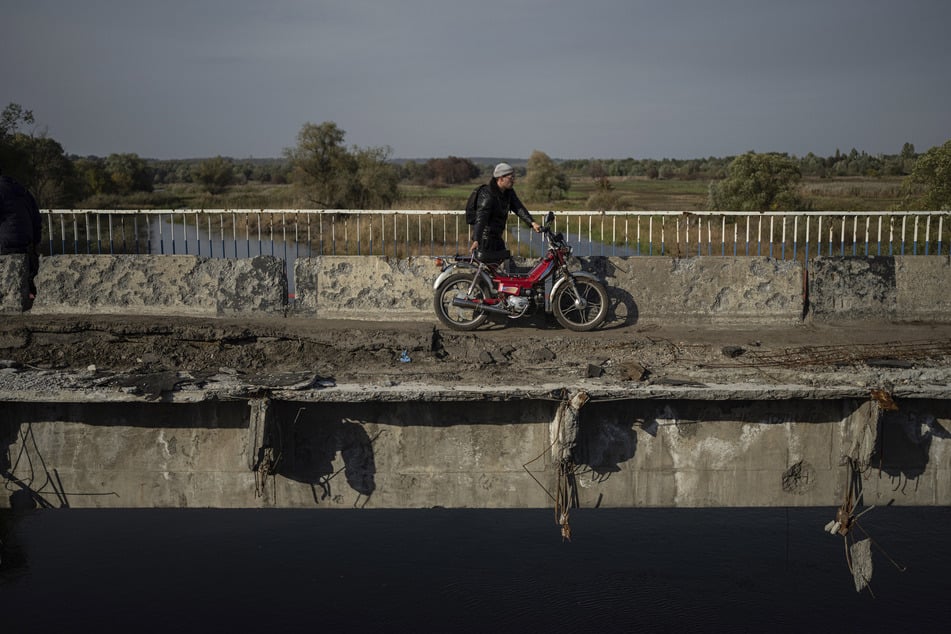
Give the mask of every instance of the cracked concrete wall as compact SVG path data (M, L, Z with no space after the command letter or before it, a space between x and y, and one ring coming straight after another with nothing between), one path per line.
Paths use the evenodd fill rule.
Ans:
M921 321L948 322L951 318L951 258L944 256L896 256L896 319L904 321Z
M295 273L297 308L300 312L312 313L321 318L344 318L374 320L407 319L414 320L433 314L433 283L439 272L431 257L413 257L401 259L371 256L319 256L310 258L298 258L295 263Z
M42 258L36 282L40 292L32 309L35 313L212 316L272 314L290 310L322 318L376 320L415 320L432 316L432 284L439 272L430 257L396 259L376 256L320 256L295 260L296 300L291 308L286 305L287 283L283 260L269 256L232 260L170 255L150 256L65 255ZM802 264L761 257L594 257L578 259L578 266L605 279L612 304L610 318L615 323L635 323L641 320L707 323L791 324L802 320L807 311ZM821 257L809 263L808 311L817 320L885 320L951 322L951 263L948 256ZM22 312L27 282L20 256L0 256L0 312ZM533 261L518 260L519 270L526 271Z
M801 264L793 261L781 261L758 257L741 257L702 256L686 258L651 257L591 257L583 260L583 268L597 274L607 281L616 317L631 323L640 320L669 320L679 322L736 322L786 324L800 322L803 315L803 277Z
M13 255L0 255L0 314L7 313L19 313L23 311L28 301L29 266L26 255L20 254Z
M579 259L580 268L594 273L607 281L614 320L633 323L640 319L751 321L763 323L791 323L801 320L803 308L801 264L790 261L785 262L761 258L705 257L687 258L648 257L595 257ZM433 283L439 272L431 258L420 257L398 260L382 257L323 256L297 259L295 269L298 310L313 313L322 318L392 319L415 319L432 314ZM534 261L521 259L516 262L520 271L527 271Z
M140 256L122 255L66 255L43 258L36 281L38 293L31 312L39 314L106 314L200 316L221 316L283 313L286 305L287 284L282 260L267 255L248 259L216 259L182 255Z
M812 262L809 278L809 308L814 318L822 321L867 319L905 321L929 321L946 322L951 320L951 295L947 289L951 287L951 263L948 256L854 256L844 257L818 258Z
M187 404L157 403L11 403L0 423L0 468L42 490L36 491L55 506L59 495L72 507L499 508L549 508L557 477L551 438L558 402L528 400L505 403L400 402L329 403L272 401L266 412L266 433L250 423L253 405L243 401L211 401ZM579 504L583 507L838 507L844 500L851 475L846 456L859 464L864 505L946 505L951 503L951 410L947 401L905 398L899 411L880 411L872 400L707 401L634 400L590 402L580 409L578 442L573 454ZM262 456L265 445L274 450L273 476L264 478L249 467L249 456ZM54 481L34 471L40 463L56 477ZM0 507L11 503L7 496L1 496Z

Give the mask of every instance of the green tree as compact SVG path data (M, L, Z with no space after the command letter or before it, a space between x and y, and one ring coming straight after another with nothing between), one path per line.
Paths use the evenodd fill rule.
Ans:
M31 126L34 122L34 118L31 110L26 110L19 104L11 102L4 109L0 115L0 142L5 141L7 136L14 134L20 126L26 124Z
M355 149L354 154L357 170L355 175L356 185L351 203L353 208L374 209L386 209L399 199L398 186L398 170L388 162L390 149L385 147L375 148Z
M78 179L82 185L84 198L93 195L106 195L115 193L115 186L106 169L104 159L94 156L79 158L74 161L74 166L76 170Z
M905 194L905 206L910 207L916 207L923 210L951 210L951 139L942 145L934 147L918 157L910 174L905 180L903 187Z
M340 209L373 207L388 208L397 198L398 174L396 168L388 163L390 148L354 148L352 153L343 146L345 134L334 122L325 122L319 125L308 122L304 124L298 134L296 147L285 149L285 155L291 163L294 183L305 200L319 207Z
M909 142L905 142L901 150L900 155L901 159L906 160L914 160L916 156L916 152L914 144Z
M425 165L425 172L429 179L441 185L449 185L467 182L479 176L480 172L479 167L468 159L452 156L445 158L430 159Z
M21 105L11 102L4 109L0 115L0 167L9 175L25 183L27 179L26 158L23 154L22 144L17 144L17 139L22 133L18 131L22 125L31 125L35 122L32 111L23 109Z
M403 180L414 183L421 184L425 182L427 177L427 172L425 164L416 163L418 162L411 160L404 163L399 169L400 180Z
M570 188L570 181L554 161L545 153L535 149L530 156L527 163L526 194L536 200L550 201L564 198Z
M711 183L709 190L709 205L711 210L730 211L766 211L803 209L804 203L796 191L802 176L798 164L785 154L770 153L760 154L750 152L736 158L729 166L726 178L718 182Z
M70 207L82 194L82 188L77 176L73 162L67 157L61 145L56 141L45 136L34 137L18 134L13 145L20 146L20 153L25 159L25 183L36 199L39 207Z
M346 208L352 195L352 175L355 171L355 163L343 144L345 133L334 122L325 122L319 125L307 122L298 133L296 147L285 150L285 154L293 166L293 180L305 199L319 207L330 208Z
M127 194L134 192L151 192L153 188L153 177L150 169L144 160L134 153L110 154L105 161L105 169L113 183L116 193Z
M234 182L234 166L232 160L217 155L215 158L202 161L198 166L195 175L195 177L202 186L204 190L210 194L218 194L227 190Z
M44 131L38 133L33 127L35 121L32 112L15 103L9 103L0 115L0 164L5 172L18 180L31 191L40 207L70 207L81 192L73 165L58 142L48 137ZM25 126L31 126L28 132L21 130Z

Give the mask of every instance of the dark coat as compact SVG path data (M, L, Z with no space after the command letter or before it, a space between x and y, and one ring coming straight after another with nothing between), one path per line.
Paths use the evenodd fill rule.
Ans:
M15 253L27 253L34 252L36 247L41 242L41 219L36 201L33 197L25 188L12 178L5 176L0 176L0 254Z
M505 249L504 238L508 213L513 211L526 225L531 226L533 219L518 197L513 189L503 190L499 188L494 177L486 187L481 188L478 195L476 205L476 221L473 227L473 240L478 240L480 250L487 251L500 251Z

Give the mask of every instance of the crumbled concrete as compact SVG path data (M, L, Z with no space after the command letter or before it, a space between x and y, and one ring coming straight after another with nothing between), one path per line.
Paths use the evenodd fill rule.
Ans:
M759 257L733 257L706 256L686 258L652 257L586 257L582 262L584 268L606 279L614 317L631 324L641 320L666 319L680 322L790 324L800 322L803 316L803 277L801 264L795 261L782 261Z
M948 256L919 256L827 257L818 258L812 262L809 277L809 313L818 321L865 320L928 321L946 322L951 318L951 293L946 292L951 284L951 263Z
M371 320L416 319L433 311L433 283L439 272L432 257L414 257L399 259L384 257L340 256L319 256L310 258L298 258L295 262L296 309L304 313L312 313L324 319L350 319Z
M234 315L249 315L259 313L282 314L286 306L287 284L283 269L283 261L269 256L233 260L215 259L183 255L89 255L77 256L63 255L43 258L36 281L38 293L31 312L35 314L95 314L205 316Z
M299 310L283 310L286 287L281 260L208 261L188 256L164 256L136 262L106 255L44 260L38 310L0 319L0 471L18 472L8 456L39 450L75 506L330 506L334 507L547 506L548 452L553 408L581 390L589 397L579 432L578 459L591 470L575 473L579 503L586 506L836 505L844 494L843 457L878 468L880 477L867 481L866 503L947 504L951 497L947 465L951 442L951 325L938 314L930 324L888 319L948 301L921 291L921 303L898 307L904 287L929 264L894 261L893 285L888 261L866 266L845 261L823 270L816 297L857 320L802 320L802 275L796 264L757 259L592 258L585 262L608 278L613 305L605 327L585 334L562 330L543 317L494 320L474 333L443 329L433 314L429 259L319 258L298 268ZM935 264L932 283L941 286L946 270ZM357 321L329 321L327 314L361 318Z
M897 306L895 259L891 257L842 257L818 258L812 262L812 270L810 278L810 304L812 313L817 320L844 319L889 319L894 316Z
M288 275L283 260L267 256L233 261L192 256L132 256L64 255L42 259L37 282L40 291L32 312L39 314L140 314L192 316L217 316L291 313L325 319L351 319L379 321L429 319L433 310L433 284L440 272L430 257L322 256L296 259L294 267L296 298L287 304ZM687 324L735 324L790 325L812 318L825 322L846 319L951 322L951 296L943 291L951 284L951 267L947 256L820 258L810 263L807 292L802 264L759 257L590 257L577 260L577 265L605 280L610 300L608 326L629 325L658 320ZM23 311L27 280L12 260L4 260L0 268L0 312ZM526 272L533 261L518 260L518 270Z
M227 374L240 383L276 388L287 382L259 380L263 376L312 374L344 384L380 387L429 385L424 391L457 390L471 386L476 390L527 393L542 386L587 384L594 393L639 391L645 397L688 391L718 399L740 391L779 394L798 385L799 394L866 394L875 387L896 393L946 389L951 383L951 325L874 323L808 324L783 327L699 327L651 323L579 333L541 329L528 325L498 326L470 333L441 329L433 317L427 322L354 322L295 317L272 319L171 317L158 320L149 316L12 315L0 323L0 357L9 366L45 372L47 378L83 372L94 365L98 376L186 373L198 379ZM723 350L744 349L741 355L724 355Z
M26 255L0 255L0 314L22 312L28 304L29 284L29 267Z
M868 465L880 455L879 476L864 483L868 504L946 504L951 497L947 468L951 437L951 325L850 324L741 329L644 324L582 333L510 325L467 334L443 330L431 322L336 322L309 318L251 319L50 315L14 315L0 322L0 467L26 478L24 460L15 468L8 457L39 450L74 506L414 508L425 507L540 507L551 503L540 483L554 486L550 461L550 427L557 404L583 391L589 398L581 416L576 463L585 467L576 477L581 506L837 506L844 495L843 455ZM887 352L911 365L882 367L865 363ZM721 353L729 345L744 346L748 352L733 359ZM483 352L494 358L491 364L478 363ZM879 414L892 401L900 409Z

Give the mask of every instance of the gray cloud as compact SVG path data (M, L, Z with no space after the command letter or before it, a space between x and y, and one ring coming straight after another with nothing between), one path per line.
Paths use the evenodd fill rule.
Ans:
M392 147L395 156L484 155L526 157L536 148L556 157L676 157L723 156L748 150L830 154L837 149L895 153L906 140L922 151L951 137L946 121L951 90L947 75L951 52L944 30L951 17L951 5L943 0L774 2L681 0L497 1L455 3L420 0L385 2L170 0L166 2L34 0L9 13L0 50L9 67L0 101L21 103L72 154L134 152L147 157L278 156L305 122L334 121L346 131L349 145Z

